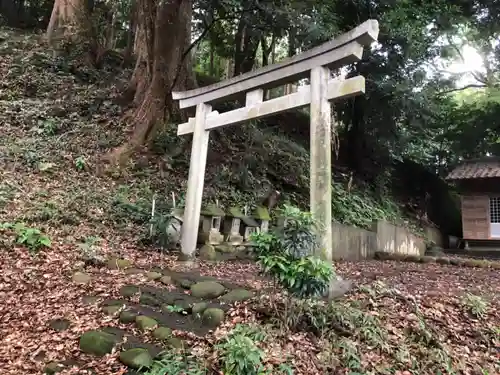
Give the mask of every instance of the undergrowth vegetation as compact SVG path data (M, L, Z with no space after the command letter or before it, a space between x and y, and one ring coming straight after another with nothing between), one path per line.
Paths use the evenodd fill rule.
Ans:
M286 205L278 214L282 221L275 229L268 233L259 233L252 235L253 249L257 256L258 261L262 266L263 272L269 274L275 282L294 295L305 298L325 295L330 281L334 275L332 264L320 258L323 250L319 246L317 235L318 224L309 212L303 212L295 207Z

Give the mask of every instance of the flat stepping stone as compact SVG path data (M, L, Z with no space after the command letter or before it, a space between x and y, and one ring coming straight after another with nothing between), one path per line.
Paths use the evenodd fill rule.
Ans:
M209 307L207 302L200 302L195 304L194 304L192 308L192 314L200 314Z
M204 281L214 281L219 283L227 289L231 289L244 288L243 285L236 284L232 282L224 280L220 280L214 277L209 276L205 276L199 275L196 271L188 272L182 272L174 271L166 269L162 269L158 267L156 267L151 270L157 272L158 272L166 276L170 276L174 284L181 286L180 283L184 280L183 285L184 283L188 289L187 284L193 284Z
M227 290L224 286L217 282L213 281L202 281L204 282L199 282L191 286L191 293L193 297L205 299L211 299L216 298L222 295Z
M118 305L120 306L125 304L126 302L126 301L118 299L107 299L102 302L102 306L114 306Z
M85 273L81 272L77 272L72 275L72 281L77 284L86 284L91 282L91 276Z
M95 355L101 357L107 354L111 353L118 340L115 336L109 333L102 331L88 331L83 334L80 338L79 345L81 351L87 354Z
M61 372L64 368L65 367L63 364L55 362L51 362L47 364L44 369L44 374L52 375Z
M172 331L170 328L166 327L159 327L155 329L152 334L156 339L161 341L165 341L172 337Z
M122 305L112 305L108 306L103 306L102 311L107 315L113 316L117 314L123 307Z
M110 258L107 262L107 267L110 269L124 269L132 267L133 264L130 260L118 258Z
M82 303L86 305L92 305L97 304L98 300L99 302L99 297L93 296L83 296L82 299Z
M128 268L123 270L124 274L129 275L135 275L143 273L143 270L136 268Z
M122 349L125 350L137 348L141 348L147 350L153 358L158 357L164 349L162 347L149 343L144 342L138 337L122 329L115 327L104 327L102 331L112 335L117 341L122 343Z
M167 285L171 285L172 283L172 278L169 276L162 276L159 280L162 284Z
M65 319L55 319L50 322L49 323L49 327L54 330L60 332L67 330L71 324L69 320Z
M135 322L137 315L135 312L127 310L124 310L120 312L119 319L120 323L127 324Z
M158 326L158 322L154 319L150 317L142 315L140 315L136 317L135 322L139 330L144 331L152 330Z
M218 308L208 308L203 312L202 317L204 323L208 326L212 328L214 328L218 326L224 321L224 317L225 315L223 310Z
M232 303L244 301L249 299L253 297L253 293L245 289L234 289L219 298L220 301L227 303Z
M148 280L150 280L154 281L160 279L162 276L162 274L158 272L150 271L151 272L146 272L146 274L145 275Z
M150 307L130 303L128 308L139 315L144 315L152 318L157 321L159 326L167 327L173 330L178 330L187 332L191 332L197 335L203 335L213 328L204 324L203 320L193 315L185 315L174 312L162 311L157 311ZM208 307L219 308L224 311L228 311L231 305L222 305L214 303L208 303L207 309Z
M135 369L146 368L150 367L153 363L153 359L148 350L141 348L135 348L122 351L119 355L119 360L125 365L131 368Z
M121 287L119 293L124 297L132 297L140 292L140 288L138 286L132 285L125 285Z
M147 286L141 287L141 292L140 303L146 305L156 307L160 307L166 305L176 305L185 307L189 307L204 300L194 297L183 292L179 290L170 291L163 288L159 288Z

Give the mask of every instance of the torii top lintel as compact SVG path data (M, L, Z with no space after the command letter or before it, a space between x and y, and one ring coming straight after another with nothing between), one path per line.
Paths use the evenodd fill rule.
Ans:
M180 108L189 108L201 103L212 103L233 98L256 88L269 88L303 78L308 77L311 69L318 66L326 66L334 69L361 59L364 47L377 40L379 32L379 26L378 21L370 19L350 31L339 36L328 42L275 64L271 65L207 86L192 90L172 93L174 100L179 100Z

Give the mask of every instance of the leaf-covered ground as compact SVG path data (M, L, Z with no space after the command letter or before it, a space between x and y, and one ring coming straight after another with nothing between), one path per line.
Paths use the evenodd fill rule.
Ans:
M106 268L86 267L92 282L78 285L71 280L75 272L81 269L82 244L90 237L101 237L98 247L100 254L126 257L145 270L159 265L176 269L181 266L173 258L140 245L154 191L164 198L174 191L179 199L185 187L188 160L183 143L173 134L165 133L155 158L136 157L127 168L102 170L99 166L100 155L123 142L125 134L121 108L115 101L128 75L110 69L97 72L53 55L33 36L4 31L5 39L0 45L0 223L22 221L47 233L53 246L32 256L25 247L11 244L11 239L2 233L0 239L0 374L39 374L48 362L76 359L78 366L67 372L82 373L82 367L91 368L98 374L122 374L125 370L113 355L98 359L80 354L77 340L84 331L116 323L101 312L97 305L84 303L84 296L115 298L123 284L150 284L144 276ZM329 335L277 324L272 318L281 311L281 301L244 304L234 310L226 324L211 335L191 341L213 369L218 362L212 345L237 322L270 323L269 338L260 344L265 350L267 362L275 363L290 357L297 374L353 373L370 374L390 373L436 374L435 368L441 366L442 373L451 373L446 364L460 372L472 374L499 374L500 275L498 270L415 263L368 261L337 264L339 274L355 281L358 289L345 300L328 308ZM237 201L254 198L236 193L238 184L260 184L253 176L236 175L213 160L205 195L212 196L223 186L227 200ZM261 290L268 286L258 275L258 268L250 263L200 264L199 273L233 280ZM48 326L55 318L65 318L71 322L68 330L57 332ZM375 211L370 205L366 212L357 211L360 220L372 221L368 211ZM238 157L245 154L244 150L233 150ZM303 184L301 177L289 184ZM293 166L294 159L281 164ZM228 180L235 181L232 185L222 185Z

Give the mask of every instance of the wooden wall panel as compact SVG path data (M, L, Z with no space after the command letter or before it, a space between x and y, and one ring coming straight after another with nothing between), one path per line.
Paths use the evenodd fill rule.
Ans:
M489 239L490 235L489 210L489 196L462 196L461 200L462 212L463 236L464 239Z

